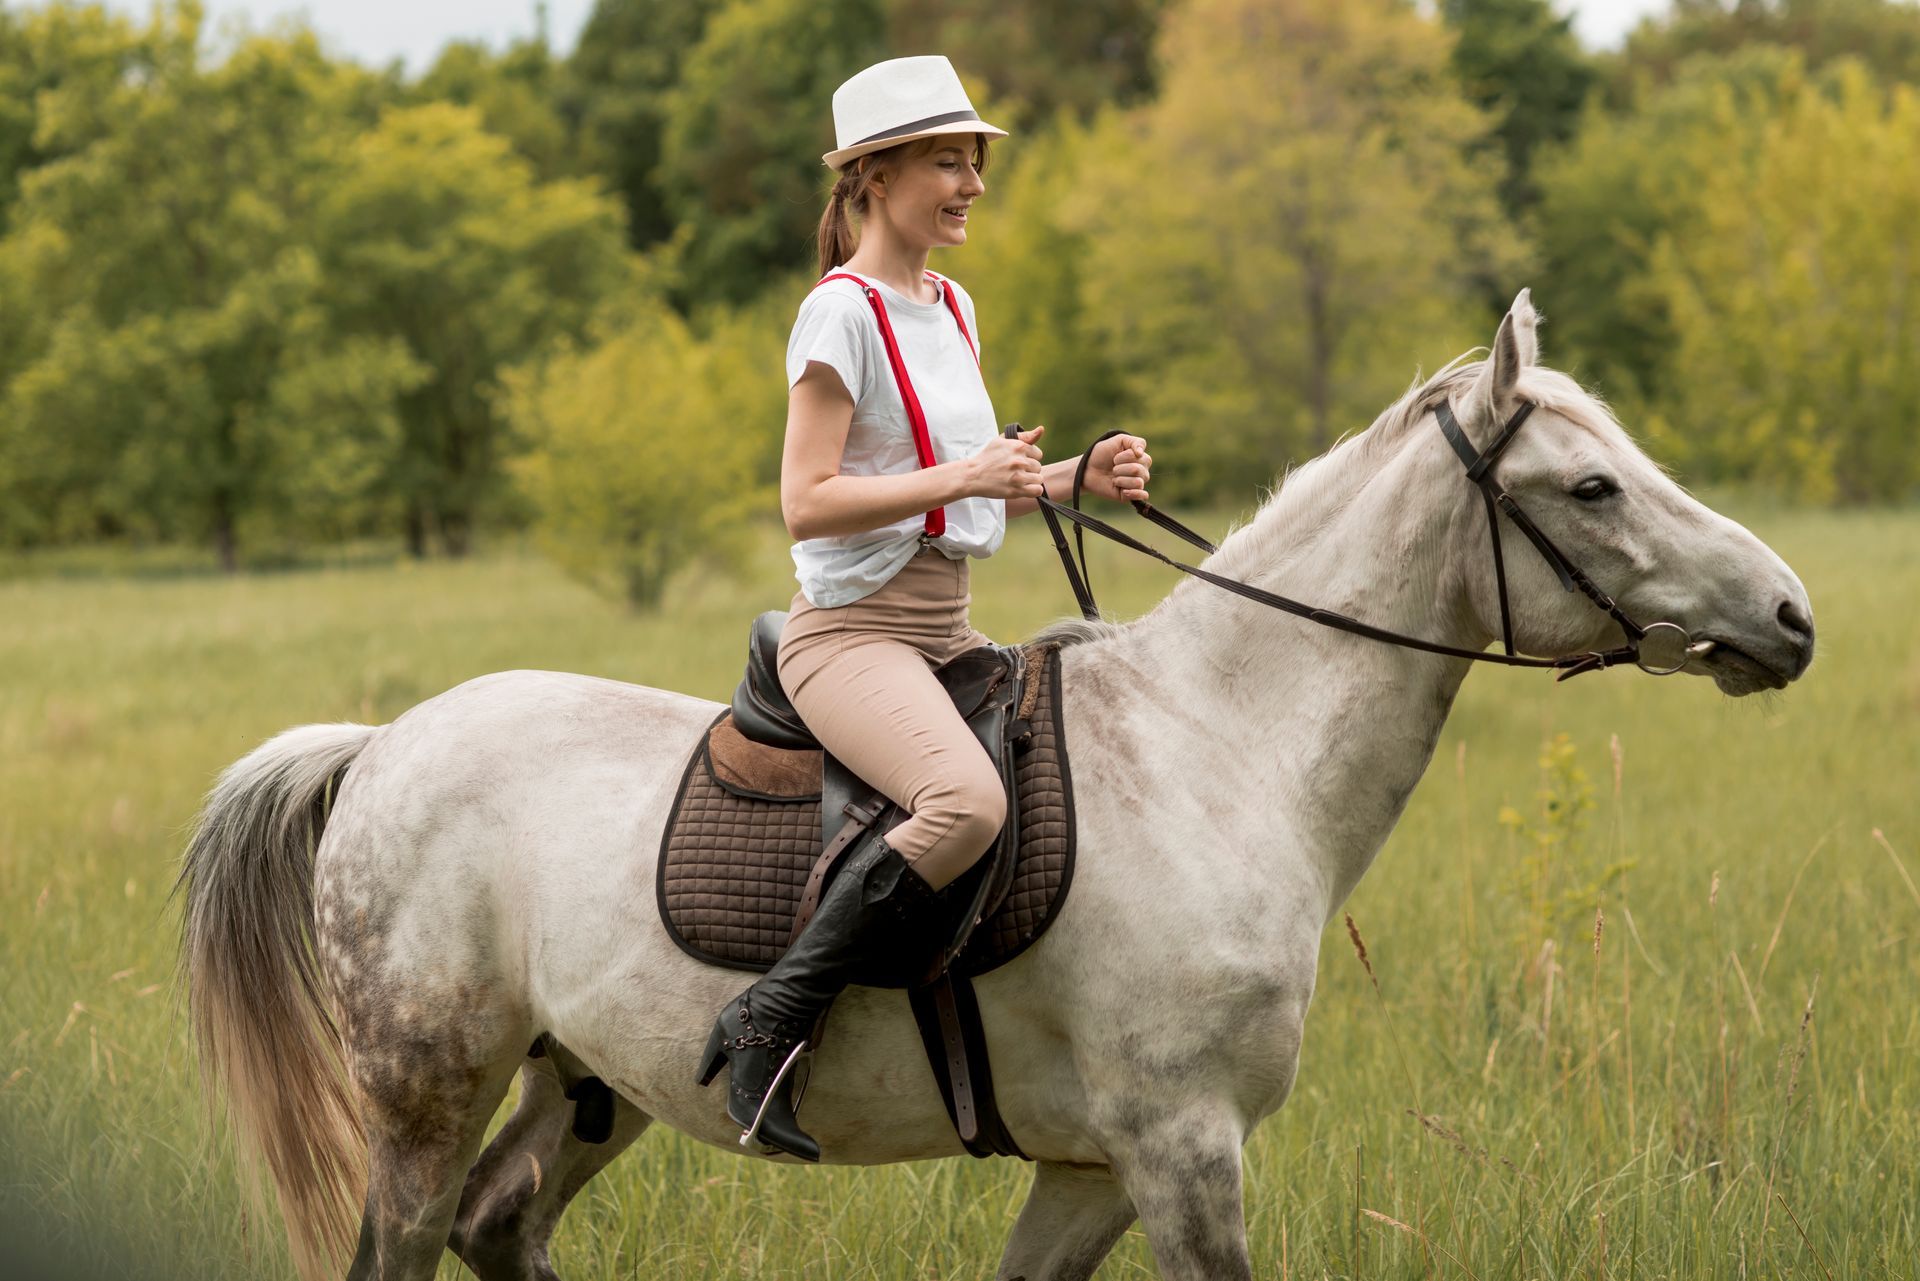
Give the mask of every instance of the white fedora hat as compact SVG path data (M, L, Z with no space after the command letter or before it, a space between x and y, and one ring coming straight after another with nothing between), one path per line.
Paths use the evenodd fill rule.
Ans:
M870 66L844 82L834 93L832 103L838 148L822 156L824 164L836 170L858 156L919 138L949 133L978 133L993 138L1007 137L1006 132L979 119L949 59L940 55L895 58Z

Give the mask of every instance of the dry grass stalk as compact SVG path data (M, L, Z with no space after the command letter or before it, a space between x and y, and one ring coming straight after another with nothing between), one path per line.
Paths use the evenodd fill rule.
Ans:
M1743 968L1735 951L1730 951L1728 955L1742 987L1750 1013L1758 1031L1764 1033L1764 1027L1752 986L1749 982Z
M1350 913L1345 913L1344 918L1348 934L1356 954L1376 991L1379 992L1379 984L1369 958L1367 947L1354 919Z
M1794 1225L1798 1233L1828 1281L1832 1281L1833 1275L1806 1233L1800 1222L1783 1196L1776 1192L1773 1197L1780 1203Z
M1417 1087L1390 1011L1371 963L1364 940L1351 914L1346 912L1344 916L1348 934L1359 959L1365 969L1374 989L1394 1046L1408 1084L1410 1097L1416 1110L1420 1109Z
M1819 978L1817 972L1809 990L1791 1056L1788 1060L1781 1116L1768 1159L1767 1178L1767 1193L1777 1197L1775 1183L1797 1096L1798 1076L1807 1056L1812 1026L1813 1013ZM1771 1209L1771 1200L1764 1203L1761 1229L1764 1233Z
M1917 905L1920 905L1920 889L1909 874L1902 861L1889 842L1880 828L1876 827L1871 832L1872 837L1885 850Z
M1755 980L1763 986L1768 966L1783 932L1784 923L1802 878L1813 860L1831 837L1835 829L1830 828L1814 845L1796 872L1765 950Z
M1627 904L1623 901L1620 906L1621 913L1626 923L1629 933L1641 955L1657 977L1665 977L1665 970L1652 957L1639 934L1635 921Z
M1381 1212L1369 1208L1361 1207L1361 1214L1412 1237L1426 1247L1439 1251L1467 1276L1478 1281L1477 1274L1463 1261L1444 1246L1430 1239L1424 1232Z
M1449 1145L1461 1154L1490 1168L1495 1161L1518 1177L1531 1181L1531 1177L1508 1158L1491 1154L1486 1147L1471 1147L1462 1135L1446 1125L1436 1117L1406 1109L1406 1114L1415 1118L1426 1131Z

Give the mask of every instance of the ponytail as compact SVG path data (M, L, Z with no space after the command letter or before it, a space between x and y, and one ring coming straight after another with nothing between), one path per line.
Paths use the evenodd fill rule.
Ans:
M823 276L843 265L853 254L857 241L848 216L847 205L853 204L857 212L865 214L867 178L873 171L873 165L861 164L857 158L842 171L832 190L827 208L822 217L818 232L819 275Z

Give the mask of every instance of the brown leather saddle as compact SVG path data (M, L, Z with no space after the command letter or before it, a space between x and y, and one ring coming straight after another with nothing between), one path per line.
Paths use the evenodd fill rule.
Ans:
M713 721L688 760L662 840L657 882L658 905L669 935L689 954L711 964L756 971L768 969L803 927L846 850L870 827L888 830L907 815L822 748L798 716L779 684L775 659L786 613L773 610L753 621L747 668L730 707ZM1056 917L1071 879L1074 830L1069 769L1060 712L1058 646L981 646L934 671L978 740L999 767L1008 794L1007 823L992 848L944 892L953 910L932 967L907 966L859 976L865 986L907 987L934 1072L957 1132L973 1154L1023 1155L997 1116L972 977L1003 964L1032 944Z

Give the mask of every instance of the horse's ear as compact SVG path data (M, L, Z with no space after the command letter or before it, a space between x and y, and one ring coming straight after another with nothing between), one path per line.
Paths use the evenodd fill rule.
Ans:
M1499 325L1490 354L1468 394L1469 412L1474 421L1482 424L1503 421L1511 410L1516 394L1517 380L1522 370L1537 362L1537 314L1530 301L1530 290L1522 289Z
M1520 367L1524 369L1538 364L1537 328L1539 317L1531 301L1530 288L1523 288L1517 295L1508 313L1508 319L1513 322Z

